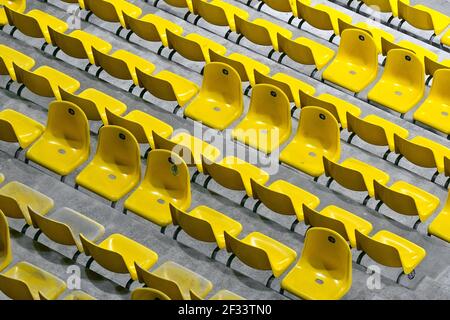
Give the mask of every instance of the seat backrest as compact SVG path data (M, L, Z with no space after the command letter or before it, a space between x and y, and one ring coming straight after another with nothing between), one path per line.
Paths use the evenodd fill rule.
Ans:
M94 101L84 98L69 92L60 87L59 86L59 91L61 96L61 100L71 102L78 106L85 114L87 118L87 119L97 121L102 120L102 118L96 105Z
M116 114L105 108L105 113L107 117L109 125L119 126L124 128L133 134L136 139L138 143L149 143L147 136L144 129L141 124L135 121L127 119L126 118Z
M240 173L232 168L227 167L215 162L213 162L202 156L202 167L205 174L209 175L219 184L229 189L234 190L245 190L245 186Z
M434 75L436 71L441 69L450 70L450 66L445 65L438 62L429 58L428 56L424 56L425 67L425 71L427 75L429 75L434 76Z
M98 17L103 20L110 22L120 22L120 19L117 11L115 6L114 6L113 2L102 0L84 0L85 8L87 10L91 11Z
M228 26L228 21L224 9L218 6L213 3L209 3L203 0L192 0L193 13L202 17L206 21L214 25L221 26Z
M279 88L277 89L281 89L286 96L288 98L289 102L294 102L293 92L292 91L290 87L287 83L274 79L268 75L261 74L258 70L254 69L255 84L259 85L260 84L267 84ZM253 96L253 91L252 92L252 98ZM253 90L256 88L256 85L255 87Z
M335 105L331 103L318 98L311 95L301 90L299 90L299 96L300 102L302 107L311 106L319 107L324 109L330 112L340 124L340 118L337 109Z
M72 57L80 59L87 59L88 56L82 42L77 38L60 32L55 30L49 26L48 29L50 37L52 41L53 45L59 47L63 52Z
M149 288L137 288L132 291L131 296L131 300L171 300L167 295L160 291L155 289Z
M256 269L263 270L272 270L271 266L270 261L266 252L260 248L249 245L234 237L225 231L224 230L224 235L226 246L227 251L235 254L242 262L251 267Z
M356 191L363 191L367 192L367 188L362 173L356 170L349 168L343 166L337 163L330 160L324 156L323 158L323 162L326 176L333 178L339 184L348 189Z
M122 12L126 28L131 30L139 37L148 41L157 42L161 42L161 38L159 34L158 30L155 24L149 21L145 21L128 15L125 11Z
M423 93L425 89L425 72L424 63L413 53L408 50L400 49L391 49L388 53L385 67L380 81L391 79L395 79L395 82L405 85L409 88Z
M160 99L168 101L177 101L177 97L174 91L172 84L168 81L157 77L142 71L138 68L136 68L136 74L139 82L139 86L144 88L154 96Z
M374 35L370 32L371 31L354 25L343 20L339 18L338 19L338 26L339 32L341 35L343 31L347 29L354 29L367 32L368 33L372 36Z
M382 12L392 12L391 4L391 0L360 0L363 2L368 6L375 10Z
M269 31L263 26L254 23L249 21L242 18L237 15L234 15L235 22L236 26L236 32L243 35L247 39L251 42L259 45L266 46L272 46L272 42L271 40Z
M308 65L316 65L315 59L311 48L303 44L297 42L286 37L279 33L277 33L277 39L279 51L285 53L288 57L297 62L301 64Z
M116 78L124 80L132 80L132 76L129 69L127 64L124 60L114 57L113 56L99 51L94 47L92 47L92 51L95 63L97 66L101 66L107 73Z
M361 66L365 66L367 69L378 70L378 50L375 42L371 34L366 31L354 29L345 29L341 35L341 41L339 46L337 55L335 59L344 62L352 63Z
M26 283L22 280L16 279L0 274L0 291L1 291L10 298L14 300L33 300L38 299L38 297L34 297L30 289Z
M395 152L402 155L411 162L419 166L427 168L437 168L435 157L433 151L429 148L425 146L417 144L401 137L394 133Z
M194 166L196 165L195 160L191 151L189 148L180 144L177 144L170 140L163 137L159 135L154 131L152 133L155 149L163 149L168 150L174 152L181 157L188 166Z
M450 158L446 157L444 157L444 166L445 170L444 171L445 175L450 177Z
M13 113L17 112L11 109L3 109L0 113L0 140L7 142L11 142L14 143L18 142L17 136L14 127L10 121L5 117L5 118L1 115L5 115L8 113Z
M380 126L366 121L354 115L347 111L347 128L349 132L353 132L360 138L365 141L371 144L381 146L387 146L389 145L387 137L384 128Z
M16 219L25 219L24 214L22 211L21 207L19 204L13 197L2 194L0 189L0 210L8 217Z
M9 6L4 6L4 8L9 24L16 27L18 29L24 34L30 37L39 38L45 38L42 32L38 22L35 18L14 10L8 7Z
M375 199L380 200L390 208L395 211L401 214L411 216L416 216L419 214L417 206L415 200L411 196L395 191L391 190L390 188L385 186L374 180L373 183L374 183Z
M438 100L442 103L446 104L448 107L450 104L450 96L449 92L450 84L450 69L439 69L434 73L434 77L430 92L427 99L434 99Z
M218 62L226 64L233 68L239 75L242 82L249 81L249 78L246 70L243 64L239 61L230 58L220 54L210 49L209 50L209 54L211 63L212 62Z
M371 258L377 262L383 265L390 267L402 267L402 264L399 252L395 247L374 240L369 236L365 235L356 229L355 232L357 247L357 249L363 251Z
M173 300L184 300L184 298L179 287L177 283L168 279L158 276L142 268L135 262L135 266L139 282L144 283L148 287L160 291L166 295Z
M253 198L258 199L267 207L271 210L280 214L287 215L295 215L296 213L294 206L290 197L285 194L271 189L257 182L251 178L250 180Z
M323 30L333 30L333 27L331 19L328 13L322 10L315 8L307 3L306 1L302 0L296 0L297 6L298 17L307 21L311 25L316 28Z
M11 76L4 60L2 56L0 56L0 75L9 75ZM2 47L1 49L3 49Z
M13 61L13 67L17 78L17 82L22 83L31 91L36 94L41 96L48 97L54 97L54 92L49 82L46 78L42 76L26 70L17 65Z
M415 53L413 49L407 48L396 43L394 43L382 37L381 40L381 52L383 56L387 56L387 55L390 50L397 49L401 49L409 51L412 53Z
M173 6L179 8L188 8L187 0L165 0L163 1L167 3L171 6Z
M347 241L350 241L344 224L339 220L326 216L304 204L302 206L304 217L304 221L306 225L310 225L312 227L318 227L325 228L333 230L338 233Z
M273 9L277 11L284 12L292 12L291 1L292 0L262 0L266 5Z
M0 272L8 266L11 262L13 257L12 256L12 252L11 248L9 228L8 221L5 215L1 209L0 211Z
M402 1L398 0L398 17L405 20L414 27L425 30L430 30L434 29L433 21L431 15L427 11L421 10Z
M174 50L181 55L187 59L193 61L206 61L206 57L204 55L200 45L198 43L180 35L175 34L168 29L166 29L166 34L169 48Z

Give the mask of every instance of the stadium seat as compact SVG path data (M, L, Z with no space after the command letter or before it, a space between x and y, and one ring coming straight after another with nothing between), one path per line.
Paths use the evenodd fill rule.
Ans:
M26 0L6 0L2 1L2 6L0 9L0 25L4 25L8 23L8 22L4 7L9 7L9 8L18 12L22 13L25 11L26 7Z
M292 0L262 0L261 2L265 4L276 11L283 12L287 12L285 13L291 12L296 18L297 14L296 1Z
M450 46L450 30L449 30L442 36L441 40L441 44L443 45Z
M412 6L400 0L398 2L398 17L401 19L406 21L410 24L416 28L423 30L433 30L435 35L441 34L447 27L450 23L450 18L444 14L438 11L424 5L419 4Z
M45 296L49 300L54 300L60 296L66 289L66 283L52 274L34 265L24 261L20 261L8 270L0 275L0 290L9 297L14 300L40 300L39 293Z
M285 276L281 282L281 288L296 295L301 298L311 300L336 300L340 299L348 292L352 285L352 255L346 240L338 233L332 230L324 228L312 228L307 231L304 245L300 259L292 270Z
M224 231L235 237L239 235L243 228L241 224L237 221L220 212L213 209L207 206L201 205L193 209L188 213L180 209L169 203L173 224L179 226L179 231L183 230L189 235L195 239L200 241L216 243L219 249L225 249Z
M4 45L0 45L0 75L9 75L13 81L17 80L13 65L13 63L19 66L23 69L28 71L32 69L35 64L34 59L8 46Z
M368 143L379 146L387 146L391 152L395 152L394 133L403 138L407 138L409 134L408 130L381 117L371 114L362 119L347 112L347 119L348 131L352 132L352 136L356 135L360 138ZM350 143L352 138L348 138Z
M381 39L382 48L382 52L381 52L383 56L387 56L390 50L397 49L401 49L410 51L414 53L421 62L424 62L426 57L427 58L433 61L438 61L438 55L432 51L426 48L419 44L417 44L407 40L402 40L396 43L390 41L385 38Z
M172 134L173 130L172 126L145 112L138 110L134 110L124 116L117 115L105 108L105 112L107 117L108 124L123 127L133 134L139 144L149 144L153 150L154 146L152 132L155 132L162 137L167 138Z
M62 88L68 92L73 93L80 87L80 83L75 79L58 70L48 66L42 66L31 72L24 69L17 65L13 62L14 71L17 78L17 82L21 83L32 92L40 96L52 98L53 96L57 100L61 100L59 88Z
M93 257L90 259L95 261L104 268L112 272L119 273L129 273L132 280L138 280L135 264L137 264L142 268L148 270L158 261L158 255L154 251L135 241L123 235L115 233L109 236L100 243L97 244L87 239L81 234L80 237L84 250L85 255ZM87 267L89 268L90 264L88 263Z
M365 4L374 10L384 13L392 13L392 16L397 17L398 17L398 0L357 0L361 2L361 5ZM409 4L409 0L401 0L404 2L408 4Z
M153 140L155 145L155 149L165 149L177 153L189 167L196 166L199 172L203 172L202 163L202 155L210 161L215 161L220 155L220 151L212 145L207 143L196 137L184 132L179 133L169 140L164 138L153 132Z
M372 236L365 235L357 230L355 230L357 249L362 251L376 262L389 267L398 268L402 268L404 274L408 275L413 273L414 269L419 265L426 255L426 251L421 247L410 241L393 233L383 229Z
M370 222L342 208L332 205L326 207L319 211L313 210L315 209L303 203L304 220L305 224L314 227L328 228L340 234L345 240L349 242L352 248L356 248L355 230L359 230L363 234L367 235L372 231L373 227Z
M148 73L152 73L156 68L153 63L134 54L125 50L119 49L110 55L99 51L94 47L92 48L95 64L104 69L107 73L116 78L124 80L133 80L134 85L139 86L139 82L136 73L136 69L138 66L141 72Z
M166 31L166 29L170 30L173 34L181 35L183 32L183 28L167 19L162 18L155 14L148 14L140 18L133 17L129 15L125 12L122 12L126 29L129 29L139 37L145 40L153 42L161 42L164 47L168 46Z
M179 264L172 261L167 261L151 272L144 269L136 262L136 268L139 281L143 283L148 287L162 292L173 300L190 300L190 291L191 291L203 298L212 290L213 284L208 280L197 273Z
M445 241L450 243L450 191L446 203L442 210L436 217L428 227L428 234L433 235Z
M79 6L80 8L85 9L84 0L60 0L63 2L70 4L75 4Z
M157 98L168 101L176 101L179 106L182 107L198 93L199 89L197 85L189 80L181 76L166 70L161 71L155 75L142 71L137 66L136 71L137 78L140 86Z
M45 127L41 124L33 119L23 114L12 109L3 109L0 113L0 140L14 143L18 143L20 148L24 149L31 145L35 141L39 138L44 131Z
M358 191L367 192L370 197L374 197L374 192L373 181L376 181L383 185L389 182L390 176L383 171L377 168L355 158L348 158L339 164L330 160L324 156L323 161L326 176L331 178L344 187L351 190ZM328 182L329 185L332 182Z
M277 278L283 274L291 264L295 261L297 254L293 249L259 232L252 232L246 236L241 240L236 238L224 231L227 252L233 253L227 263L229 267L234 256L238 257L243 263L253 268L261 270L271 270L274 277ZM269 281L267 285L271 285Z
M258 84L253 89L249 108L248 112L242 121L233 129L232 134L233 138L242 142L250 146L268 154L275 150L289 138L292 126L291 121L289 100L283 91L277 87L269 84Z
M169 205L171 203L183 210L189 208L191 201L190 178L189 171L186 165L178 155L169 150L152 150L148 155L146 172L142 182L139 186L124 203L124 208L135 213L144 218L162 227L164 227L172 223Z
M115 0L111 1L107 0L84 0L85 9L93 12L96 16L105 21L112 22L120 22L121 26L125 28L126 26L124 21L123 12L134 18L138 18L142 13L141 8L135 5L128 1L124 0Z
M90 33L80 30L76 30L68 34L55 30L49 25L48 29L50 37L54 46L56 46L69 56L80 59L89 59L89 63L95 64L94 57L92 51L92 46L101 53L108 54L112 49L112 45L108 42Z
M235 20L234 16L238 16L246 21L249 17L249 13L246 11L238 7L224 1L218 0L213 0L209 2L202 0L192 0L193 9L193 13L201 17L206 21L214 25L221 26L228 26L231 31L236 31Z
M235 16L236 32L251 42L263 46L272 46L274 51L279 51L277 36L278 33L289 39L292 37L292 33L288 30L282 27L267 20L263 19L256 19L251 22L236 15Z
M127 129L116 126L105 126L100 129L96 153L94 157L88 165L80 172L76 178L76 187L81 186L113 202L112 205L129 192L139 183L141 167L139 146L134 136Z
M68 175L85 162L89 158L90 150L90 142L89 123L83 111L73 103L64 101L55 101L49 104L47 125L43 133L37 141L26 151L26 162L30 160L54 172L63 177Z
M211 300L246 300L246 299L228 290L224 289L217 291L213 296L212 296L208 299ZM192 291L190 289L190 296L191 300L203 300L203 299Z
M9 226L7 218L0 209L0 272L4 270L11 263L13 259L10 240Z
M319 205L320 201L318 197L303 189L284 180L276 180L267 187L263 184L259 183L252 179L250 180L253 194L253 198L259 200L259 203L263 203L266 207L275 212L284 215L295 215L298 222L304 220L304 215L302 206L306 205L311 208L315 208ZM256 204L255 207L257 209Z
M374 183L375 195L375 199L382 201L377 206L378 210L383 203L393 210L401 214L411 216L417 216L421 222L424 222L431 216L438 206L440 202L439 198L415 186L403 181L398 181L389 187L382 185L375 180Z
M340 143L339 126L337 121L331 113L319 107L308 106L303 108L301 112L299 123L296 135L280 154L280 161L298 169L312 176L317 177L324 173L323 163L319 160L325 155L332 160L338 160L340 156Z
M184 111L184 115L190 118L201 122L205 125L218 130L223 130L229 126L240 117L244 109L241 80L238 73L232 68L226 64L216 62L206 64L204 71L204 76L202 86L200 91L196 98L188 105Z
M365 31L353 29L347 29L342 32L340 45L336 57L328 66L323 73L323 80L327 80L353 92L358 93L365 89L377 76L378 66L378 56L376 44L371 35Z
M171 300L167 295L158 290L153 289L149 288L137 288L132 291L131 296L131 300Z
M90 295L80 290L76 290L72 292L66 296L65 296L63 300L97 300L97 299ZM42 301L42 298L41 299Z
M164 0L164 2L165 2L171 6L178 8L186 8L191 12L193 12L192 0Z
M50 198L34 189L31 188L17 181L12 181L0 187L0 209L7 217L15 219L25 219L25 221L28 225L32 225L32 222L28 212L28 207L33 208L31 209L41 215L45 215L54 207L54 201Z
M62 100L71 102L77 105L85 114L88 120L101 121L104 125L108 124L106 113L106 109L117 115L122 115L127 109L127 105L109 95L106 94L93 88L89 88L78 94L74 94L66 91L60 87L59 90Z
M403 114L407 113L411 109L421 100L425 92L425 81L424 77L425 71L423 62L414 54L408 51L400 49L393 49L388 52L387 61L382 75L380 79L368 94L368 100L382 105L388 108Z
M434 74L433 84L429 93L426 99L415 112L413 116L414 120L425 124L450 136L450 97L448 91L450 83L450 69L439 69Z
M224 55L227 51L225 47L218 43L210 39L195 33L188 34L187 36L184 36L176 34L167 29L166 32L169 49L173 49L182 56L187 59L192 61L203 62L209 63L211 61L209 55L210 50L214 51L219 54Z
M269 174L262 169L245 161L233 156L224 157L220 162L213 162L203 156L202 157L202 162L203 172L208 175L219 184L226 188L233 190L245 190L248 197L252 197L252 191L250 181L252 179L259 183L264 184L270 179Z
M30 208L27 209L34 226L37 228L51 240L57 243L68 246L76 246L79 253L84 251L79 235L81 234L89 240L95 242L103 236L105 229L103 225L70 208L65 207L45 216L35 212Z
M430 77L434 77L435 72L441 69L445 69L446 70L450 69L450 59L445 60L440 62L433 60L426 56L424 57L425 67L425 71L426 75L430 76L427 80L427 84L429 83L430 79Z
M48 27L52 27L53 29L61 32L65 32L69 27L67 23L43 11L35 9L30 11L25 14L18 11L16 11L9 7L5 5L4 10L5 10L9 25L14 26L21 32L27 36L35 38L43 38L48 44L53 44L49 34Z

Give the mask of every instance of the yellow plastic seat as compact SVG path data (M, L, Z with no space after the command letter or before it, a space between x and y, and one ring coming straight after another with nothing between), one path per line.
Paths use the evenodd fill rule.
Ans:
M239 235L243 227L239 222L218 211L203 205L197 207L193 209L188 213L170 204L170 210L174 225L177 225L189 235L195 239L200 241L216 243L219 249L225 249L224 231L235 237Z
M334 116L329 112L319 107L308 106L303 108L301 112L298 128L294 138L280 154L280 161L298 169L314 177L320 176L324 171L323 163L320 159L324 156L334 161L338 160L340 156L340 136L338 123Z
M116 78L124 80L133 80L134 85L139 86L139 82L136 73L136 68L139 67L140 71L150 74L156 69L155 65L149 61L138 56L130 52L121 49L116 51L111 55L98 51L93 46L92 50L94 58L95 64L102 67L107 73Z
M68 246L76 246L79 252L83 252L83 247L79 237L81 234L89 240L94 242L101 238L105 231L104 226L80 213L69 208L64 207L49 215L44 216L29 209L29 214L34 226L38 228L51 240L57 243Z
M112 22L119 22L126 29L126 25L124 21L123 12L134 18L138 18L142 13L141 8L128 1L124 0L84 0L85 9L93 12L96 16L105 21Z
M45 97L54 97L58 100L62 100L59 91L59 87L70 93L74 93L80 86L79 81L49 66L41 66L32 72L24 69L17 65L13 62L14 71L18 82L24 84L29 90L38 95Z
M406 139L409 135L408 130L385 119L372 114L367 116L363 119L357 117L347 112L347 119L348 131L356 135L363 140L371 144L381 146L388 146L391 152L395 152L394 134Z
M10 25L14 26L18 29L24 34L30 37L37 38L44 38L46 42L52 44L48 29L49 26L60 32L65 32L69 28L67 23L57 18L52 15L40 10L35 9L30 11L25 14L14 10L6 6L5 5L4 9Z
M320 199L316 196L303 189L284 180L277 180L275 181L267 187L251 179L251 186L254 199L257 199L267 207L273 211L285 215L295 215L298 221L303 221L304 219L303 205L306 205L311 208L316 208L320 203Z
M150 269L158 260L158 255L154 251L139 243L123 235L115 233L111 235L98 244L86 239L81 233L80 238L86 255L89 256L105 269L117 273L129 273L132 280L138 280L135 264L146 270Z
M34 59L8 46L4 45L0 45L0 75L9 75L13 81L17 80L13 65L13 63L19 66L23 69L28 71L32 69L35 64Z
M80 8L85 9L84 0L61 0L61 1L66 3L79 5Z
M26 0L3 0L0 2L2 7L0 9L0 25L4 25L8 23L8 20L5 11L4 7L8 7L13 10L22 13L25 11L26 7Z
M177 101L178 105L182 107L198 93L199 89L196 84L181 76L167 70L163 70L155 75L150 74L142 71L138 68L136 68L136 73L139 84L139 86L144 88L154 96L160 99L170 101Z
M425 73L430 76L434 77L435 72L441 69L445 69L446 70L450 69L450 59L439 62L435 60L430 59L430 58L426 56L424 57L425 65Z
M246 300L246 299L228 290L224 289L223 289L217 292L212 296L208 299L211 300ZM190 296L191 300L203 300L203 298L199 296L192 291L190 289Z
M297 254L293 249L259 232L253 232L249 234L241 240L237 239L226 232L224 232L227 251L232 253L247 265L253 268L261 270L272 270L273 276L277 278L283 274L291 264L295 261ZM230 265L230 259L227 264Z
M345 240L349 242L352 248L356 248L355 230L357 230L363 234L367 235L371 232L373 228L372 224L368 221L352 213L334 205L330 205L324 208L319 212L304 204L303 206L304 218L305 224L314 227L328 228L340 234Z
M448 90L450 83L450 69L440 69L435 72L432 86L428 96L415 112L413 116L415 121L419 121L427 125L448 135L450 135L450 100Z
M243 36L251 42L259 45L266 46L272 46L275 51L279 51L277 36L278 33L289 39L292 37L292 32L278 25L264 19L256 19L251 22L238 16L235 16L236 32Z
M224 157L220 162L212 162L204 157L202 157L202 162L203 172L211 177L218 183L226 188L233 190L245 190L248 197L252 197L252 192L250 180L252 179L261 184L265 184L270 178L268 173L261 169L245 161L233 156Z
M445 241L450 243L450 192L449 194L446 203L442 210L432 222L428 227L428 233L437 237ZM0 269L1 271L1 266Z
M298 17L308 22L312 26L318 29L334 31L335 35L339 35L339 31L338 20L342 20L350 24L352 20L351 16L350 16L341 11L335 9L326 5L322 4L315 5L314 7L308 3L310 1L296 0Z
M247 20L249 16L248 12L238 7L226 2L219 0L213 0L209 2L202 0L192 0L193 9L193 13L202 17L206 21L214 25L221 26L228 26L231 31L236 31L235 21L234 17L237 16L245 20Z
M38 267L27 262L21 261L2 274L0 274L0 290L9 297L14 300L40 300L39 293L40 293L50 300L54 300L62 294L66 288L66 283L52 274Z
M290 136L292 127L291 120L289 100L282 90L270 84L258 84L253 89L250 103L249 110L245 117L232 131L232 137L250 146L268 154L285 142Z
M97 299L90 295L84 292L79 290L76 290L72 292L66 296L65 296L63 300L97 300ZM42 301L42 298L41 299Z
M149 288L137 288L132 291L131 296L131 300L171 300L167 295L158 290Z
M95 64L95 63L92 51L92 47L96 48L100 52L106 54L110 52L113 46L108 42L90 33L80 30L76 30L68 34L54 30L50 25L48 28L49 34L53 44L54 45L60 48L63 52L72 57L80 59L89 59L90 64Z
M3 212L0 209L0 272L6 268L12 262L13 258L11 248L9 228L8 220L7 219Z
M268 75L270 72L270 68L264 64L247 56L237 53L233 53L226 57L215 52L210 50L209 54L210 56L211 62L218 62L227 64L234 69L239 75L242 82L248 81L252 87L255 85L255 73L258 72L259 74Z
M195 33L188 34L187 36L183 36L173 33L169 30L166 30L167 39L169 48L174 50L185 58L192 61L206 62L210 62L209 52L210 50L214 51L219 54L224 55L227 51L225 47L218 43L214 41Z
M287 97L289 101L294 103L298 108L301 104L298 92L302 91L306 92L311 95L315 93L315 88L307 83L304 82L294 77L288 75L284 73L277 73L271 77L267 75L262 74L255 70L255 84L268 84L277 87L282 90Z
M393 210L401 214L411 216L418 216L421 222L424 222L431 216L438 206L440 202L439 198L415 186L403 181L398 181L389 187L380 184L376 181L374 181L375 199L379 200Z
M303 299L314 300L337 300L342 298L350 289L352 285L352 255L346 240L340 234L335 231L325 228L316 227L308 230L306 234L305 242L300 259L292 270L285 276L281 282L281 288Z
M113 202L114 203L128 193L139 183L141 167L140 158L140 149L135 137L127 129L116 126L105 126L100 129L96 154L89 164L80 172L76 178L76 184L85 188Z
M60 87L59 90L62 100L71 102L77 105L85 114L88 120L98 121L102 121L104 125L108 124L106 113L106 109L115 114L122 115L127 110L127 106L120 101L104 93L93 88L89 88L78 94L77 95L66 91Z
M405 114L419 102L425 93L425 81L424 77L425 71L423 62L414 54L408 51L401 49L393 49L388 52L387 61L381 78L368 94L368 100L375 102L400 113Z
M296 0L262 0L262 2L271 8L277 11L282 12L289 12L293 13L294 16L297 16Z
M28 225L33 225L27 208L29 207L35 212L42 215L45 215L53 208L54 204L53 200L45 195L17 181L12 181L1 187L0 190L0 209L7 217L15 219L24 219Z
M374 192L373 181L376 181L381 184L384 185L388 183L390 179L389 175L383 171L360 160L353 158L347 158L340 164L323 157L323 162L326 176L330 177L344 187L350 190L367 192L370 197L374 197Z
M154 271L150 272L143 269L138 265L136 265L139 281L145 283L148 287L164 293L173 300L190 300L190 291L203 298L212 290L213 284L208 280L197 273L178 264L172 261L168 261L157 267Z
M335 55L335 51L311 39L304 37L300 37L294 40L290 39L290 37L286 37L281 34L277 34L277 38L279 49L279 51L285 54L290 58L295 61L301 64L310 65L316 65L317 70L321 70Z
M182 210L186 210L191 204L190 178L188 168L181 158L176 154L167 150L154 150L149 153L147 161L147 168L145 176L142 182L138 187L125 202L124 208L135 213L144 218L162 227L169 225L172 221L169 204L173 204Z
M364 3L368 6L375 10L383 13L387 13L391 12L394 17L398 17L398 0L359 0ZM408 0L400 0L403 2L408 4L411 2Z
M229 126L240 117L244 110L241 80L238 73L232 68L226 64L218 62L212 62L205 66L202 86L199 93L195 99L188 105L184 111L185 116L195 120L200 121L205 125L218 130L223 130Z
M173 130L172 126L145 112L138 110L134 110L124 116L117 115L106 109L105 111L107 118L108 124L122 127L126 129L134 135L138 143L143 144L149 144L153 150L154 146L152 131L165 138L168 138L172 134Z
M323 79L331 82L357 93L362 91L376 78L378 69L378 56L376 44L371 35L365 31L353 29L347 29L342 32L340 45L336 57L325 70L322 75Z
M177 153L189 167L196 166L199 172L203 172L202 163L202 156L208 159L208 161L215 161L220 155L220 151L212 145L207 143L196 137L184 132L179 133L170 139L166 139L153 132L153 140L155 145L155 149L165 149Z
M438 55L432 51L423 47L422 46L407 40L402 40L397 43L392 42L384 38L381 39L382 48L382 52L381 52L383 56L387 56L390 50L397 49L409 50L416 55L421 62L425 62L425 57L431 60L437 62L438 58Z
M192 0L164 0L164 2L165 2L171 6L178 8L186 8L191 12L193 12Z
M44 132L41 136L31 147L26 153L26 159L34 162L62 176L67 176L86 161L89 157L90 151L90 131L88 121L83 111L73 103L64 101L53 101L49 106L47 125Z
M424 5L419 4L412 6L400 0L398 2L398 18L405 20L410 24L415 27L422 30L433 30L435 35L441 34L447 27L450 23L450 17L438 11Z
M444 158L446 157L450 158L450 149L432 140L419 136L414 137L410 140L404 139L394 134L395 142L395 151L403 156L411 162L419 166L427 168L436 168L438 173L444 173Z
M356 230L355 231L357 245L357 249L366 253L371 258L384 266L402 268L405 275L410 275L426 256L426 252L423 248L408 240L386 230L381 230L371 237L363 234Z
M441 44L448 46L450 46L450 30L449 30L442 36L441 40Z
M0 113L0 140L9 142L18 143L20 148L24 149L31 145L35 141L39 138L44 131L45 127L43 125L31 118L30 118L23 114L11 109L3 109Z

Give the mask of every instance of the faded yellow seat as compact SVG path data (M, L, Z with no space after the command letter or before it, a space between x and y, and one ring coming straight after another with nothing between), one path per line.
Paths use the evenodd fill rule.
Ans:
M204 157L202 157L202 162L203 172L211 177L218 183L226 188L233 190L245 190L248 197L252 197L252 191L250 181L252 179L261 184L265 184L270 178L268 173L261 169L239 158L233 156L224 157L220 162L212 162Z
M373 228L372 224L368 221L352 213L334 205L330 205L324 208L320 212L304 204L303 206L304 218L305 224L314 227L319 227L331 229L340 234L345 240L349 242L352 248L356 248L355 230L357 230L363 234L367 235L371 232Z
M27 208L30 207L35 212L42 215L46 215L54 206L54 201L50 198L34 189L27 186L17 181L12 181L4 185L0 190L0 209L7 217L15 219L24 219L28 225L33 225Z
M162 227L169 225L172 221L169 204L173 204L182 210L186 210L191 204L190 176L187 166L177 154L167 150L157 149L159 150L152 150L148 155L146 173L140 185L127 199L124 204L124 208Z
M406 20L410 24L415 27L422 30L433 30L435 35L438 35L444 31L450 23L450 17L444 14L425 5L419 4L412 6L405 2L399 1L398 4L398 18Z
M275 181L267 187L251 179L251 185L254 199L257 199L267 207L273 211L285 215L295 215L298 221L303 221L304 219L303 205L306 205L311 208L316 208L320 203L320 199L313 194L295 185L283 180L277 180Z
M303 108L301 112L297 132L294 138L283 150L280 155L280 161L298 169L314 177L320 176L324 171L323 163L319 160L325 155L332 160L338 160L340 156L340 136L338 123L334 116L326 110L319 107L308 106Z
M141 8L128 1L124 0L84 0L85 9L93 12L96 16L105 21L112 22L119 22L125 29L126 25L124 21L123 12L132 17L137 18L142 14Z
M14 300L40 300L39 293L40 293L50 300L54 300L60 296L66 288L66 283L52 274L34 265L24 261L20 261L8 270L0 275L0 290L9 297Z
M0 272L4 270L13 261L13 257L11 247L11 240L10 236L8 220L4 213L0 209Z
M340 164L323 157L323 161L326 175L330 177L341 185L348 189L367 192L370 197L374 197L374 192L373 181L376 181L383 185L384 185L390 180L390 176L388 174L381 170L364 162L354 158L347 158Z
M193 8L193 13L200 16L208 22L214 25L223 26L228 26L232 31L236 31L235 22L234 16L238 16L243 19L248 19L249 13L242 9L229 3L219 0L213 0L209 2L202 0L192 0Z
M31 118L30 118L23 114L11 109L3 109L0 113L0 140L9 142L18 143L20 148L24 149L31 145L35 141L39 138L44 131L45 127L43 125Z
M190 211L189 213L183 211L170 204L169 203L173 224L177 225L189 235L195 239L206 242L215 242L218 248L223 249L225 248L224 232L226 232L233 236L237 237L243 229L242 225L237 221L229 217L222 213L204 205L198 206Z
M395 211L401 214L411 216L418 216L421 222L424 222L431 216L438 206L440 202L439 198L415 186L403 181L398 181L389 187L382 185L376 181L374 181L375 199L380 200L390 208Z
M445 241L450 243L450 192L449 194L446 203L442 210L432 222L428 227L428 233L437 237Z
M32 69L35 64L34 59L8 46L4 45L0 45L0 75L9 75L13 81L17 80L13 65L13 63L17 65L23 69L28 71Z
M221 290L220 290L211 297L210 296L209 300L246 300L246 299L228 290L223 289Z
M80 290L76 290L72 292L66 296L65 296L63 300L97 300L96 298ZM41 299L42 301L42 298Z

